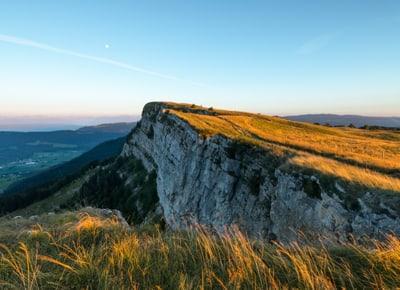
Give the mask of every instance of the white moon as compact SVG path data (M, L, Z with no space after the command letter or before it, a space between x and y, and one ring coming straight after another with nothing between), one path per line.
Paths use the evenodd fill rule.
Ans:
M107 49L111 47L110 46L109 44L105 44L105 48Z

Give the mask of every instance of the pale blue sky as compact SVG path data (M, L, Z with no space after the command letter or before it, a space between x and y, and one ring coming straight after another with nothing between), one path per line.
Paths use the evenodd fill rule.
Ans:
M138 114L146 102L156 100L168 100L273 114L330 113L349 113L371 115L400 115L400 1L340 1L268 1L210 0L80 1L13 1L0 1L0 115L105 115Z

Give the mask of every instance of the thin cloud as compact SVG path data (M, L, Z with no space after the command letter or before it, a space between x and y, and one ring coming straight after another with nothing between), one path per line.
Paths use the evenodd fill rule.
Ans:
M197 86L204 86L204 84L183 79L174 76L168 75L145 69L138 67L122 62L107 58L99 57L69 50L56 47L46 44L37 42L27 39L6 35L0 34L0 42L10 43L22 46L30 47L43 50L52 52L76 57L93 61L100 63L106 64L136 72L137 72L153 76L169 80L186 82Z
M310 40L306 42L302 45L296 50L296 54L304 55L308 55L316 52L319 51L329 45L329 43L333 40L334 36L330 34L324 34Z

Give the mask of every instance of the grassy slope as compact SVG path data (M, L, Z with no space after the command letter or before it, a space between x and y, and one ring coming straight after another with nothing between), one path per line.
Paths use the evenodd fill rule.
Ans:
M18 216L28 217L36 215L41 215L45 213L54 212L54 210L61 207L66 203L73 199L75 195L79 190L84 182L86 182L93 174L96 171L92 169L87 171L83 176L74 180L69 184L67 186L63 187L52 195L40 201L34 203L24 208L16 210L11 213L7 215L7 218Z
M127 229L114 219L102 217L95 209L77 212L67 212L55 215L42 215L35 221L23 219L13 220L1 218L0 247L0 289L290 289L394 289L400 286L400 241L392 237L387 243L375 243L369 249L356 245L344 245L331 248L317 245L311 246L293 244L289 246L285 246L249 240L238 231L232 230L226 235L218 237L199 229L188 232L163 233L154 228ZM20 244L14 243L18 239Z
M209 136L219 134L270 149L277 148L283 149L292 157L288 159L289 164L298 167L311 169L324 174L342 179L371 188L382 190L400 192L400 132L396 131L385 131L377 130L373 131L347 128L334 128L290 121L285 119L257 114L210 109L194 106L168 103L168 112L186 121L204 135Z

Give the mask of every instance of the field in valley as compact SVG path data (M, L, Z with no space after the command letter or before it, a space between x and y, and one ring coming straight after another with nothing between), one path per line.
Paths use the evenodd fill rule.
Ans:
M48 168L55 165L68 161L80 155L83 151L73 150L66 151L44 152L34 152L30 158L23 159L16 161L1 164L0 169L0 193L4 190L10 185L17 181L21 180L35 173Z

